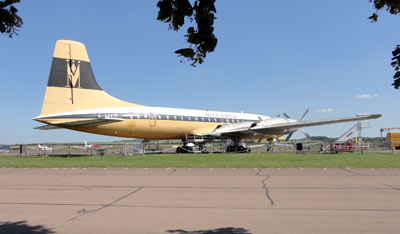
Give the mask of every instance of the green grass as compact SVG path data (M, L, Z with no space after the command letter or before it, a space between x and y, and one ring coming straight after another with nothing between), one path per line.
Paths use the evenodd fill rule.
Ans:
M0 157L0 167L7 167L19 168L32 167L45 168L86 167L116 167L159 168L167 167L176 168L276 168L345 168L400 168L400 154L382 153L367 153L362 155L358 153L326 154L308 154L304 155L271 153L266 154L166 154L144 155L135 155L124 158L120 155L102 156L97 156L93 157L87 156L75 156L70 158L57 156L44 157L36 156L21 157L19 156L4 156Z

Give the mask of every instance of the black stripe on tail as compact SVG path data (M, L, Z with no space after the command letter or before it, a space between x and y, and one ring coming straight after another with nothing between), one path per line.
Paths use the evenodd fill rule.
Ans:
M90 62L75 60L71 61L68 59L57 58L53 57L50 74L47 86L58 87L62 87L71 88L71 84L75 88L89 89L98 90L102 90L96 81L92 70Z

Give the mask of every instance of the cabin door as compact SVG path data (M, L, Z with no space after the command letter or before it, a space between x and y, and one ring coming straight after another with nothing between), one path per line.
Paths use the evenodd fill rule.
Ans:
M151 127L155 127L156 125L156 115L153 113L149 113L149 126Z

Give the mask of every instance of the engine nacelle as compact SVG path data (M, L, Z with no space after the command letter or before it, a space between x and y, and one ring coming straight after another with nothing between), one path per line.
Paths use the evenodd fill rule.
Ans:
M250 130L252 130L256 132L264 134L265 130L266 129L263 128L268 128L268 130L268 134L277 135L284 135L293 132L294 132L298 129L282 129L278 128L274 129L273 126L279 127L280 124L293 123L297 122L296 120L288 118L284 118L276 117L278 118L273 118L262 120L256 123L252 123ZM273 127L269 128L267 127Z

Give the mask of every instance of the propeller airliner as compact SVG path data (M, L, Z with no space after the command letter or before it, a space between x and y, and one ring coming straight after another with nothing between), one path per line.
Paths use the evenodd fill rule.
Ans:
M79 42L68 40L57 40L55 47L51 68L40 115L32 119L47 124L36 129L50 129L63 128L90 133L121 137L148 139L179 139L183 140L183 145L177 148L177 152L186 152L195 144L200 146L215 139L232 139L232 144L226 151L243 151L240 141L249 138L263 140L281 139L286 134L286 140L289 140L293 133L299 130L305 133L302 128L321 125L364 120L380 118L381 114L366 114L350 117L308 121L302 121L307 111L299 121L291 118L286 114L282 117L272 117L256 114L184 109L159 107L149 107L120 100L111 96L101 89L94 76L85 46Z

